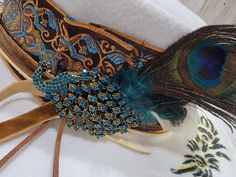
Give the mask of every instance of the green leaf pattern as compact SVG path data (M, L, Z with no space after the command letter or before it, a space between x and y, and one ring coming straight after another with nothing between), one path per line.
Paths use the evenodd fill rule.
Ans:
M224 145L220 144L220 138L218 137L218 133L211 121L203 116L199 119L198 133L197 136L193 139L188 141L188 142L187 146L192 153L191 154L187 154L184 156L186 159L178 169L171 169L171 171L175 174L191 173L194 177L212 177L212 170L219 171L220 171L220 161L217 159L223 158L229 161L230 161L230 158L222 151L226 151L226 147Z

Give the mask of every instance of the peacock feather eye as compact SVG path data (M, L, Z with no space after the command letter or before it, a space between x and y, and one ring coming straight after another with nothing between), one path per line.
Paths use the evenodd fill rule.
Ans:
M208 89L217 87L221 82L224 74L224 67L226 62L227 56L227 50L226 45L222 44L215 44L215 41L207 40L195 46L192 50L188 58L188 69L189 73L192 78L193 81L198 87Z

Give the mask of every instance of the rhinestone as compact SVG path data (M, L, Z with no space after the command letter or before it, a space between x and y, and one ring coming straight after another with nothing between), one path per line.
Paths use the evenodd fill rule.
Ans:
M123 99L117 103L121 106L123 106L127 104L127 100L125 99Z
M105 88L105 86L104 85L100 83L99 86L99 90L104 90Z
M115 102L113 101L107 101L106 104L108 107L114 107L115 106Z
M76 105L74 108L74 112L78 115L80 115L82 111L79 107L79 106Z
M90 121L87 121L86 126L89 130L90 129L95 125Z
M51 100L51 94L47 93L45 96L46 101L47 100Z
M95 113L96 112L96 108L94 106L90 105L89 106L89 112L91 113Z
M60 99L59 95L58 94L54 96L53 95L52 102L54 103L58 102Z
M98 83L91 83L90 85L91 89L93 89L95 91L99 91L100 90L99 85Z
M69 84L69 91L71 92L75 92L75 91L77 87L77 86L73 84Z
M100 100L105 101L110 99L110 95L105 93L99 93L98 96Z
M100 79L103 84L110 84L111 80L109 77L105 76L103 77L100 78Z
M61 103L57 103L56 106L56 108L59 112L62 108L62 104Z
M118 90L119 89L119 85L115 83L111 85L109 85L105 88L110 92L114 92Z
M119 107L116 107L112 108L112 109L115 114L120 114L121 112L121 108Z
M81 86L82 91L87 92L85 93L90 93L92 91L90 89L87 85L83 84Z
M95 96L90 95L89 94L88 99L91 103L96 103L97 99L97 97Z
M65 110L64 110L60 112L59 115L61 118L65 118L66 114Z
M112 94L112 96L115 100L119 100L121 98L121 94L119 93L116 93Z
M98 103L97 108L98 106L98 111L105 113L107 111L107 107L103 104L102 103Z
M75 117L71 111L67 114L67 116L66 117L70 119L73 119Z
M69 107L71 104L70 100L67 98L65 98L63 102L63 105L67 107Z
M78 95L82 94L81 93L81 91L80 87L76 87L75 93Z
M68 96L69 100L73 102L76 102L77 101L77 97L75 96L71 93L69 93Z
M84 109L85 108L87 107L87 103L85 99L81 97L78 98L78 103L80 107Z
M105 116L106 119L113 119L115 117L114 114L110 113L106 113Z
M86 119L90 117L91 114L87 111L84 111L82 117Z
M122 124L121 123L120 119L117 119L112 122L116 125Z
M97 123L100 123L102 119L100 119L102 118L97 116L93 118L93 121Z

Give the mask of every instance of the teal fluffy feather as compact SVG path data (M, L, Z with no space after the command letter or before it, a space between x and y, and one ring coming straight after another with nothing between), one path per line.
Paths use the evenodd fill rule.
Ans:
M123 92L126 94L129 104L132 108L138 114L142 117L142 125L151 125L156 124L157 120L151 113L152 110L157 113L160 118L165 119L171 121L173 125L178 125L183 121L186 116L186 110L183 106L186 102L182 101L178 99L169 97L156 93L153 89L153 80L151 76L147 75L138 75L137 71L127 69L127 70L124 69L114 76L114 80L119 83Z

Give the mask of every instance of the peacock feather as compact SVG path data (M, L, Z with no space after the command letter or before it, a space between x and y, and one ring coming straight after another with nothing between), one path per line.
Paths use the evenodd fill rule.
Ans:
M230 25L223 26L212 26L204 27L184 37L167 49L158 61L154 60L152 64L142 70L140 74L152 75L153 85L155 92L161 94L170 96L194 103L216 115L235 127L236 121L235 117L236 113L236 32L236 26Z

